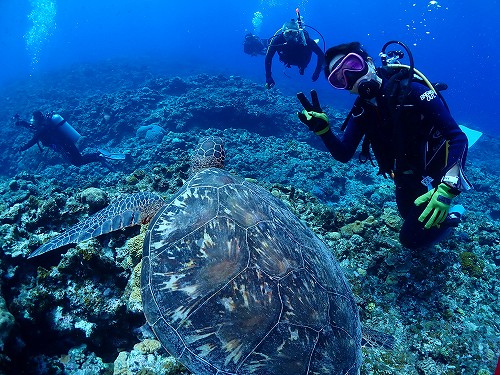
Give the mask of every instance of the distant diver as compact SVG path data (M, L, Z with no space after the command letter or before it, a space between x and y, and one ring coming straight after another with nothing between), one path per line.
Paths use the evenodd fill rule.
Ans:
M25 151L37 144L40 150L42 150L42 145L49 148L63 156L63 158L75 166L80 166L94 162L99 162L108 167L107 162L108 159L115 160L125 160L128 155L124 154L114 154L101 150L99 152L87 154L81 154L76 145L76 143L81 136L69 123L58 114L54 113L49 113L45 115L40 111L34 111L31 121L21 120L19 115L14 116L16 126L22 126L34 132L33 138L24 145L18 148L19 153Z
M255 35L251 33L247 33L243 44L244 48L244 53L251 55L251 56L264 55L266 54L268 39L262 39Z
M299 74L302 76L311 59L313 51L317 56L317 61L315 69L312 75L312 81L316 81L319 77L324 63L324 53L315 40L311 39L308 33L305 29L298 8L297 11L297 20L293 19L285 24L274 34L269 43L265 59L266 88L270 89L275 86L275 82L272 76L272 61L275 54L278 53L280 61L288 68L296 65L299 69Z

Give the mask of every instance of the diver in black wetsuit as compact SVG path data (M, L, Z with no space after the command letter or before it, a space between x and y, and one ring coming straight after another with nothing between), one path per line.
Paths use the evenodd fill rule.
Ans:
M251 56L264 55L266 54L267 43L267 39L262 39L257 36L250 33L247 33L243 44L244 48L244 53L251 55Z
M297 95L305 109L299 114L299 119L318 135L335 159L345 163L351 159L364 136L360 161L370 160L370 144L379 167L379 174L391 176L395 180L397 205L404 222L400 232L400 243L409 248L416 248L432 244L445 237L452 226L456 226L464 207L450 210L451 202L457 194L472 188L463 173L468 147L467 137L454 120L440 94L421 81L407 79L407 87L401 86L405 75L396 76L394 80L384 76L384 70L375 68L373 61L357 41L330 48L325 55L325 74L330 84L337 89L343 89L358 95L353 108L344 124L345 132L340 140L331 131L326 114L322 112L316 92L312 91L312 105L302 92Z
M23 121L16 115L16 125L25 127L35 132L31 140L27 143L19 148L19 152L23 152L37 143L41 151L40 143L44 146L50 148L59 153L68 161L75 166L79 166L94 162L99 162L106 165L106 158L100 153L81 154L75 144L81 135L65 120L59 115L50 113L46 117L39 111L35 111L33 114L32 122Z
M314 40L310 38L306 30L302 29L297 21L292 19L290 22L285 23L279 33L275 34L271 40L268 47L265 59L266 85L268 89L272 88L275 84L272 74L271 68L272 64L272 59L277 51L280 61L284 63L286 67L297 66L301 75L303 75L305 69L308 65L311 59L313 51L317 56L317 61L315 70L312 76L312 80L315 81L319 78L324 61L324 53Z

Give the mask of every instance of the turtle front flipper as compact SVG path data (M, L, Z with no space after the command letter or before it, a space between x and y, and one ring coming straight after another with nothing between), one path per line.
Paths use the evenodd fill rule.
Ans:
M163 199L156 194L148 192L131 194L113 202L108 206L85 220L69 228L68 230L53 238L30 254L28 258L35 257L69 244L74 244L108 233L127 227L149 222L156 213L165 203Z

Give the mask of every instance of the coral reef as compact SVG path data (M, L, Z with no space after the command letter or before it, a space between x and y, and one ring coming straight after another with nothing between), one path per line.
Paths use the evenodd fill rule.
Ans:
M3 303L0 297L0 374L83 374L86 368L93 374L188 374L186 370L158 346L142 315L139 286L143 228L130 228L27 261L26 256L48 239L101 208L124 192L155 191L169 198L187 179L189 152L200 137L211 133L225 138L228 170L262 185L281 200L328 244L344 269L357 300L363 325L394 335L398 343L395 351L365 347L362 374L480 374L493 369L500 352L500 270L500 177L500 142L485 135L469 152L466 174L476 187L456 199L467 208L464 220L449 238L428 249L413 252L399 245L398 233L402 221L397 212L392 181L376 176L377 169L367 164L340 164L321 148L318 140L296 120L297 99L264 90L259 84L239 77L201 74L187 77L167 76L127 64L82 65L74 70L4 88L0 100L0 118L7 119L18 111L25 117L35 109L59 111L84 137L81 146L87 149L103 148L131 153L131 162L113 162L113 172L96 164L74 168L52 151L40 153L35 146L24 154L4 152L0 156L0 195L0 269ZM0 142L6 151L25 141L29 134L4 122ZM332 128L337 129L344 114L325 106L332 115Z
M0 294L0 350L3 350L5 341L8 337L14 325L14 317L8 310L4 299Z
M156 340L146 340L136 344L132 350L128 352L120 352L114 363L113 375L184 375L189 373L181 364L174 359L162 353L158 341L155 342L159 345L152 344Z
M80 195L80 199L82 203L88 204L90 211L93 213L107 206L109 202L108 198L106 194L103 190L97 188L91 187L82 191Z
M142 139L144 139L146 143L161 143L162 139L165 134L165 130L160 126L156 125L149 125L145 126L140 126L137 131L136 133L136 137Z

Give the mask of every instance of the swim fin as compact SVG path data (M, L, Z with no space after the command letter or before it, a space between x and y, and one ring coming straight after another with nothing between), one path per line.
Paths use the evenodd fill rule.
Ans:
M465 209L462 205L455 205L450 208L448 215L443 224L450 227L457 227L461 220L466 210Z
M482 135L482 132L472 129L469 128L463 125L459 125L460 129L465 133L468 139L468 148L472 147Z
M131 155L119 153L112 153L108 151L102 149L98 149L98 150L103 157L107 159L114 160L125 160Z

